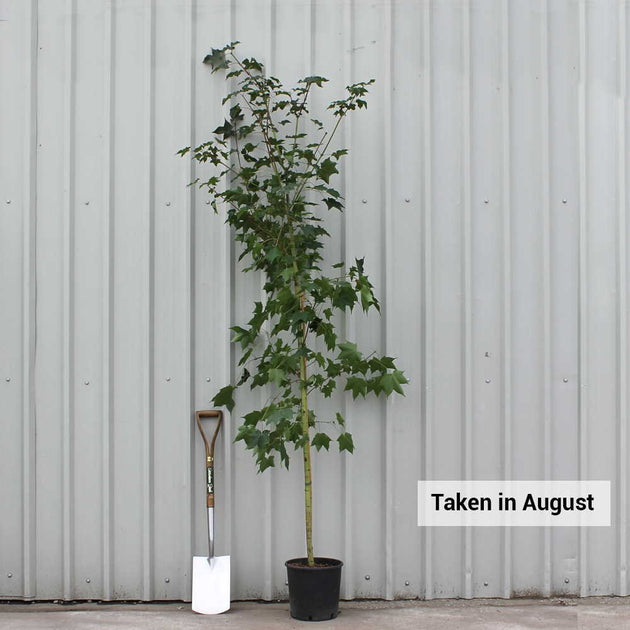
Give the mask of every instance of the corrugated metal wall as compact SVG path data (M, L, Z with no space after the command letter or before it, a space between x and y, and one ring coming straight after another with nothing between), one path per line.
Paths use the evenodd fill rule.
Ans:
M331 78L330 98L351 81L376 77L369 108L348 122L339 143L352 149L341 179L348 211L330 222L336 236L328 252L331 258L363 256L385 306L382 321L354 314L346 321L348 336L397 357L411 380L406 398L374 403L341 398L357 447L354 457L318 454L316 464L315 528L317 553L344 558L343 597L506 597L525 594L628 594L628 287L627 153L628 4L624 1L544 0L397 1L277 0L4 0L0 5L0 506L0 598L188 599L191 555L204 553L203 459L192 416L231 375L233 359L226 327L247 318L249 300L261 292L260 278L239 276L229 235L199 192L185 186L195 175L189 162L174 156L178 148L205 139L221 117L222 80L200 63L209 48L236 39L283 80L317 72ZM234 598L285 598L283 560L303 552L299 466L256 476L250 455L223 435L218 452L218 552L232 554ZM417 479L574 479L613 480L612 528L420 529L415 526ZM225 427L233 437L236 416Z

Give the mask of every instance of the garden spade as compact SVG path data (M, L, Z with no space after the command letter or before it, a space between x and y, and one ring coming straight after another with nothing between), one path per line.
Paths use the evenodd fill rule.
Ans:
M230 609L230 556L222 556L218 557L214 555L214 449L216 438L222 422L222 412L218 410L196 411L195 418L204 442L206 457L206 496L208 539L208 556L193 556L192 611L203 614L218 614ZM218 421L210 444L201 423L201 418L217 418Z

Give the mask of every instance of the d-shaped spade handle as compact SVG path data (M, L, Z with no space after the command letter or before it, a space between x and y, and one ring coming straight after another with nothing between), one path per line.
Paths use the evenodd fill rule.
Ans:
M222 410L202 410L195 413L196 422L203 439L205 448L206 456L207 482L207 507L214 507L214 448L218 433L222 423L223 415ZM201 422L202 418L219 418L211 441L209 442Z

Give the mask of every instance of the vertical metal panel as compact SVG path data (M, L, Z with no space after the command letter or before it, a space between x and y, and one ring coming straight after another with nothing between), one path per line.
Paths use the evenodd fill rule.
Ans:
M75 345L75 320L74 313L76 300L75 253L75 202L74 198L76 175L75 165L76 110L75 88L76 82L76 14L73 0L67 0L64 8L63 39L65 43L63 54L63 145L62 152L63 172L62 225L63 229L62 246L62 341L61 417L62 423L62 494L61 498L63 539L63 588L64 598L69 599L74 588L75 562L74 546L75 536L74 518L75 498L74 470L75 466L74 434L75 430L75 394L73 386L75 375L74 349Z
M471 170L471 143L472 139L471 120L471 26L470 14L471 5L467 3L462 6L462 39L461 48L463 77L461 102L463 127L462 134L462 180L461 184L462 236L461 281L463 287L462 296L462 345L461 349L462 377L461 389L463 393L462 408L463 429L462 434L462 479L473 479L472 464L472 405L472 377L472 265ZM463 561L464 570L462 590L465 598L472 598L472 528L464 528L463 533L464 556Z
M432 0L428 0L423 6L422 23L423 44L422 55L422 64L424 69L423 84L423 97L421 101L423 108L422 133L423 165L423 237L422 242L423 250L422 279L420 291L422 314L422 361L420 373L421 382L423 386L421 394L422 398L421 415L423 419L422 448L424 463L422 470L424 479L431 480L433 473L433 423L435 418L433 399L433 308L432 219L433 200L432 173L432 81L433 77L431 48L432 42L432 20L431 16ZM424 569L424 587L422 592L425 598L430 599L434 596L433 579L433 528L425 528L420 535L424 535L423 555Z
M200 63L208 48L237 39L284 81L319 73L332 79L325 94L313 95L314 112L325 117L325 104L351 82L376 77L367 112L356 112L335 142L351 149L339 182L346 200L346 214L327 217L333 238L326 250L327 262L363 257L383 304L383 319L353 313L343 322L349 338L398 358L411 380L406 397L374 402L355 401L341 391L319 409L322 418L342 407L357 445L355 456L318 453L315 459L315 552L344 558L343 597L403 597L628 594L628 332L627 107L628 9L623 1L505 0L452 2L292 0L69 0L13 2L0 26L0 90L9 97L0 102L0 357L1 459L5 516L0 524L0 598L187 599L190 593L190 556L206 551L202 453L191 412L209 406L213 393L237 374L227 326L247 320L251 301L261 297L261 277L240 275L230 231L210 211L205 195L186 183L211 171L174 156L179 147L204 140L222 116L223 81ZM286 598L283 559L303 553L301 462L258 476L249 453L232 443L239 415L261 400L258 394L243 397L227 420L217 453L217 551L232 554L234 598ZM580 476L613 480L613 527L599 530L501 530L419 529L415 526L416 479L568 479Z
M102 39L103 43L102 80L102 169L101 196L95 189L94 196L101 201L101 308L99 319L101 326L101 406L100 459L102 492L100 504L102 516L101 543L101 571L102 589L100 595L104 600L111 600L113 596L113 456L114 449L113 422L113 312L114 280L113 265L114 227L114 148L114 72L115 10L112 4L108 4L103 11Z
M464 288L462 284L464 259L462 208L464 148L463 93L464 83L468 80L463 71L462 4L434 2L431 11L431 209L431 296L427 308L432 310L431 365L426 368L431 371L432 391L431 443L432 459L431 474L433 479L460 479L464 472L464 393L461 388L464 382L462 361L464 344L463 298ZM460 528L435 528L432 532L432 594L438 597L463 596L465 575L464 554L464 531ZM439 549L449 549L447 556L437 553Z
M393 193L392 188L392 131L394 122L392 118L393 30L394 7L390 4L384 8L382 23L382 35L385 52L382 73L384 79L382 83L383 97L382 123L383 145L383 168L384 182L382 196L383 220L382 224L383 272L383 298L386 304L393 304L392 287L392 273L393 269L392 256L393 245L392 232ZM384 509L383 525L384 553L384 587L381 591L387 599L392 599L394 593L393 542L394 494L393 463L393 446L392 405L383 405L383 456L384 460L383 471L384 481L382 505ZM386 356L392 346L390 341L391 333L387 311L385 311L382 321L383 352Z
M587 440L588 389L586 387L588 376L588 343L587 308L588 297L587 272L587 242L588 184L586 108L587 74L586 4L585 0L579 0L579 83L578 106L579 170L579 280L578 293L579 369L578 373L579 393L578 432L579 440L578 471L579 478L588 478L589 471L586 464ZM587 531L579 528L578 573L580 596L588 596Z
M502 438L503 432L501 403L502 377L500 368L502 311L502 216L506 209L502 194L502 137L493 131L502 117L502 101L505 90L501 74L502 50L502 13L487 2L472 3L470 47L471 64L478 69L471 75L471 174L470 210L471 216L471 359L471 429L470 440L472 479L496 478L502 474ZM502 537L502 530L493 528L477 528L472 531L472 559L471 596L501 596L503 590L501 580L501 555L496 553L496 541Z
M501 337L500 349L501 355L501 373L502 385L501 398L502 444L502 462L501 475L506 479L512 479L512 375L511 368L512 346L512 318L511 314L512 296L511 197L512 170L511 165L511 100L509 87L510 81L510 37L509 0L501 4L501 59L500 82L502 94L501 101L501 156L502 162L500 171L502 212L501 227L501 262L503 273L500 281L502 306ZM508 597L512 594L512 529L504 528L503 532L502 559L503 568L501 596Z
M33 125L36 119L35 104L37 91L35 26L36 20L32 3L14 3L6 5L5 21L0 22L0 55L11 62L0 71L0 93L12 96L0 99L0 141L4 149L0 158L0 187L2 194L0 217L0 353L0 402L3 410L2 423L5 438L0 445L0 475L14 482L2 486L3 517L0 533L0 555L8 567L0 575L0 588L10 596L18 597L34 588L34 555L35 509L33 451L34 440L32 416L32 357L34 345L34 310L31 306L34 293L34 220L35 194L34 183L27 175L36 163ZM10 27L9 18L15 21Z
M550 154L549 199L550 331L551 467L552 478L569 479L577 477L578 441L577 435L578 397L578 299L579 191L578 106L578 17L573 1L549 3L548 27L549 89L549 150ZM575 592L577 585L577 530L551 531L551 589L555 593Z
M237 494L230 526L234 532L234 543L231 548L232 561L252 578L246 589L246 597L271 598L271 524L270 520L272 507L269 500L272 470L269 475L256 475L253 458L242 449L234 449L234 490ZM273 63L275 55L272 37L276 3L272 0L258 0L252 4L238 0L232 6L235 38L243 41L243 55L265 56L271 74L276 74L277 69ZM246 321L250 318L249 303L261 298L261 277L254 273L243 275L237 272L239 265L232 263L235 270L232 317L234 323ZM240 395L233 413L234 421L264 400L261 390ZM248 535L249 529L246 524L251 514L256 514L257 534L254 538ZM212 84L212 94L216 95L217 87L221 95L227 93L228 88L221 82ZM236 257L240 254L240 246L234 245L233 252ZM293 463L297 474L300 469L299 460ZM299 531L290 533L295 537L299 536ZM233 374L241 374L233 367ZM239 358L237 350L234 359ZM241 539L242 545L235 542Z
M22 357L22 422L23 426L22 441L22 478L23 556L23 572L24 596L31 598L36 595L36 547L37 543L36 518L36 469L35 456L37 412L35 402L35 354L37 346L37 283L36 279L37 269L36 257L37 247L37 136L38 130L37 101L38 97L37 68L38 21L35 0L31 1L28 10L30 29L24 40L28 42L28 50L25 55L28 60L28 77L29 93L25 108L26 115L23 133L26 159L22 161L24 172L20 174L24 182L24 203L23 210L24 222L22 268L23 289L21 298L23 323L22 332L23 348Z
M360 457L351 457L351 504L353 524L351 541L354 564L349 570L353 575L353 597L372 597L385 594L385 551L384 510L385 468L383 443L384 402L357 399L346 410L351 419L353 435L364 435L365 440L357 442L356 452ZM383 295L384 284L383 227L385 189L383 179L386 161L383 122L384 94L379 88L372 90L370 101L373 106L351 120L353 156L371 153L375 158L368 169L357 160L348 160L353 184L352 194L346 196L346 261L366 257L366 269L379 295ZM389 10L388 2L369 5L360 3L355 5L353 14L354 34L352 48L344 51L345 62L352 55L351 81L367 80L374 77L381 83L385 66L383 62L388 54L383 44L383 28L384 12ZM384 350L382 322L377 318L364 316L357 310L349 317L352 331L348 336L367 352ZM364 481L371 477L370 491L366 493ZM374 467L380 471L378 477L373 477ZM357 526L361 528L362 535L356 536Z
M388 191L389 213L387 227L386 296L381 296L390 307L385 313L386 349L419 378L405 398L398 397L386 403L388 430L388 491L391 498L389 509L391 548L390 564L391 576L391 597L404 598L417 593L422 583L422 532L417 532L415 521L415 484L410 480L423 477L422 418L421 412L422 388L420 376L423 372L421 283L417 283L410 289L407 284L407 276L396 272L397 264L420 278L423 271L422 225L423 215L423 111L417 104L422 102L425 66L422 59L423 44L417 33L423 26L423 7L419 3L409 10L401 10L400 5L394 5L391 21L391 78L382 89L390 94L390 113L385 124L387 135L391 129L389 144L390 160ZM409 67L419 68L419 72L410 77ZM413 144L405 141L410 135L417 139ZM408 220L399 220L404 215Z
M231 355L227 327L231 325L233 314L233 288L230 281L232 274L231 258L232 254L228 230L217 224L221 221L211 213L208 199L195 188L191 186L192 220L192 262L193 334L192 338L193 376L192 381L194 409L210 408L212 394L231 378ZM230 0L210 4L196 1L193 6L194 36L190 59L193 85L191 137L186 142L193 143L200 139L199 134L208 129L222 114L220 103L216 97L215 86L205 68L197 63L208 51L208 42L220 41L224 42L232 39L231 24L234 18ZM228 415L217 445L216 470L217 483L216 494L216 550L219 555L230 553L236 563L231 524L235 522L235 486L231 468L232 458L231 423ZM200 556L207 552L207 536L206 513L202 508L205 486L203 482L204 450L193 427L191 472L195 481L192 489L190 508L193 519L193 553ZM187 178L191 182L197 177L209 177L209 168L196 166Z
M512 270L511 305L511 344L512 348L510 368L512 409L512 479L542 479L544 474L544 392L546 385L543 380L544 361L543 292L544 275L542 250L543 218L543 176L541 162L543 136L541 98L541 32L542 12L530 2L514 2L509 4L510 35L510 55L511 125L510 130L511 150L511 266ZM544 582L544 531L540 528L518 528L511 532L513 550L518 550L513 561L512 590L522 594L541 593Z
M143 322L139 357L144 367L141 377L141 418L142 422L140 440L141 494L140 502L141 516L142 600L153 600L155 561L154 551L156 519L155 470L154 466L155 458L156 423L155 412L155 353L156 349L155 312L156 210L156 137L158 131L156 125L156 0L145 0L140 9L143 53L141 59L141 80L142 92L140 100L144 114L140 138L142 163L140 181L142 199L140 240L142 255L140 280L141 288L140 321Z
M541 64L540 78L541 90L540 98L541 116L541 159L542 214L541 218L542 280L542 342L543 346L542 369L543 391L542 397L543 443L543 479L551 479L551 454L552 450L551 433L551 401L550 397L551 377L550 311L551 307L550 280L550 183L549 165L550 161L549 132L549 78L548 5L547 0L541 0L540 46ZM548 598L551 594L551 529L545 527L543 545L543 564L542 595Z
M343 501L344 461L333 453L320 452L314 460L315 483L320 490L314 494L314 510L315 544L320 555L341 557L346 553L344 507ZM342 23L344 7L341 3L328 0L324 3L313 1L305 5L306 12L303 19L308 21L304 37L305 57L302 67L294 67L294 71L309 74L324 74L335 85L334 89L336 93L345 85L342 65L338 62L344 48L344 41L341 36L341 29L324 42L316 34L328 23ZM341 260L343 243L343 218L338 215L330 215L330 227L334 237L326 248L325 254L329 260ZM319 406L318 413L320 419L324 420L334 417L334 410L343 410L345 393L335 392L330 400ZM315 117L321 120L325 115L325 99L317 89L312 95L311 103ZM297 484L295 497L300 497L300 464L296 463L295 472L291 476L283 474L284 483ZM298 555L303 555L303 537L302 528L297 528L295 550ZM335 149L344 145L341 136L332 142ZM341 192L343 193L344 179L340 178ZM330 68L330 72L323 73L321 68ZM297 40L293 39L295 47L299 50Z
M113 92L113 234L112 257L113 275L112 316L113 382L109 384L113 392L112 426L113 568L113 599L141 599L148 595L147 591L149 527L145 512L149 507L147 473L149 469L148 434L150 373L148 338L151 334L150 291L151 209L149 205L151 158L146 144L151 142L149 122L151 118L148 89L151 65L149 37L150 33L146 26L151 6L138 0L130 3L116 3L112 8L115 13Z
M354 520L354 513L352 508L353 490L352 486L353 458L345 456L341 458L343 466L343 491L342 495L344 524L343 539L343 557L348 559L346 564L353 565L355 556L352 544ZM342 25L342 46L339 57L343 61L346 53L354 49L355 37L354 20L354 1L343 4ZM340 247L340 260L345 261L352 241L352 233L348 228L345 212L340 219L341 242ZM353 571L344 571L340 596L351 600L355 595L355 583ZM343 187L341 192L344 199L353 199L355 183L352 169L344 169L342 176ZM353 415L350 411L351 406L349 391L345 396L342 413L345 419L347 430L353 431ZM344 84L348 85L352 83L354 69L353 56L348 60L342 63ZM342 138L344 146L351 146L353 138L353 127L350 123L342 127ZM354 334L354 320L350 317L343 317L346 336L352 338Z
M627 165L626 154L626 104L627 88L626 75L627 61L626 57L627 17L626 5L622 2L619 6L617 29L617 88L619 92L617 99L617 228L617 256L617 321L619 337L617 363L618 413L617 420L618 436L617 441L618 447L617 458L619 529L617 537L617 556L619 560L618 591L620 595L628 595L628 507L625 502L628 489L628 346L627 257L626 180Z
M36 466L36 597L44 598L69 596L70 562L70 489L69 380L69 327L70 280L67 276L70 266L69 236L70 232L70 210L67 197L69 148L68 140L70 117L67 110L69 86L67 44L68 28L72 19L65 2L56 4L38 3L38 55L37 148L38 152L36 280L37 284L35 382L36 441L34 447ZM55 117L45 115L50 110L57 112Z
M274 554L273 516L275 504L272 500L272 486L277 487L275 483L278 474L272 469L263 479L263 491L261 497L264 509L262 536L264 550L263 565L263 580L262 597L267 600L271 599L274 579L273 552ZM277 74L277 43L291 42L291 36L299 29L293 29L293 23L290 9L288 18L285 22L279 12L276 0L269 0L268 4L263 5L266 16L264 32L265 38L263 49L267 62L268 71L272 74ZM255 296L264 301L264 284L265 280L261 273L256 276L256 292ZM301 61L302 46L298 44L299 55L291 55L287 62L287 70L292 71L296 60ZM264 405L270 394L269 387L262 387L258 395L260 405ZM275 33L282 34L279 38L273 37ZM264 331L269 332L269 327L265 325ZM246 4L242 6L246 11Z
M107 355L106 346L100 342L107 339L103 312L108 310L104 286L108 278L103 272L103 263L107 254L109 231L100 218L109 216L102 197L104 182L107 176L107 158L104 152L107 132L103 125L106 106L104 72L105 56L101 47L94 46L94 42L106 43L105 32L108 22L101 17L102 4L91 0L75 15L74 156L74 184L72 195L74 214L74 255L73 364L72 395L74 402L73 432L74 460L73 480L74 500L73 528L74 592L80 598L92 598L106 589L103 579L104 560L109 554L102 546L106 523L107 491L103 484L103 437L104 420L108 414L102 403L108 392L105 376L107 367L102 358Z
M627 74L630 61L628 55L628 36L630 25L630 13L625 9L623 13L624 22L621 27L624 38L619 41L625 43L621 68L626 72L620 87L620 109L623 109L623 145L620 145L620 153L623 152L623 172L620 176L627 180L629 170L628 149L629 149L627 91L628 81ZM620 343L624 340L628 342L630 331L630 314L627 309L628 301L628 288L627 283L630 259L627 246L620 249L620 263L624 269L620 271L619 280L626 283L621 292L622 296L620 306L626 307L620 318L620 327L624 330L620 337ZM629 589L628 563L630 562L628 555L628 534L627 523L622 523L619 535L624 537L626 552L620 559L622 569L626 568L626 581L622 584L620 594L627 593ZM620 422L627 423L629 410L628 391L628 382L620 382ZM619 212L624 215L625 221L620 221L621 226L625 225L624 231L626 244L630 233L630 223L627 219L628 200L627 189L624 188L619 200L620 207ZM620 473L629 469L622 464L628 453L628 433L626 424L625 430L620 430L620 437L625 435L624 443L620 445ZM623 364L620 368L620 375L627 375L630 368L628 352L628 347L620 349L620 360ZM628 498L628 484L626 479L625 486L625 492L619 497L626 510L627 518ZM624 482L620 482L620 493L624 486ZM620 233L620 240L624 236Z
M191 425L190 420L191 336L190 222L189 191L178 184L189 176L189 164L176 155L176 151L187 144L190 134L190 56L191 3L158 0L155 6L155 101L155 132L154 276L155 280L154 317L154 456L153 478L154 526L154 547L150 552L155 558L154 599L184 599L190 574L189 562L182 559L192 554L188 536L182 536L181 531L190 531L191 510L189 496L184 490L190 487L191 466L181 464L190 458ZM173 511L180 516L176 519L172 518ZM156 554L155 549L163 549L162 553Z
M192 263L193 335L191 340L193 369L192 381L194 408L205 409L211 407L211 396L231 378L233 357L230 350L228 326L233 322L233 296L235 290L230 281L232 274L232 250L228 231L220 225L220 220L212 215L207 197L191 186L192 220ZM193 39L191 43L192 101L192 121L191 136L185 143L193 143L203 139L197 134L206 132L223 114L215 83L210 78L206 68L199 64L211 44L233 40L232 24L235 18L232 3L227 0L210 4L202 2L193 2ZM235 485L231 466L233 453L231 441L232 423L228 414L217 445L216 468L217 474L215 527L217 535L216 550L219 555L232 553L232 563L237 562L232 536L238 536L234 510L238 502L234 499ZM195 427L191 434L193 451L190 465L194 481L189 507L193 517L193 541L192 550L195 556L207 553L207 536L206 513L203 509L205 486L203 482L204 452ZM195 166L186 180L210 176L209 168ZM189 579L180 589L189 587Z
M587 43L586 72L594 79L587 84L586 95L587 190L586 195L586 283L588 288L585 320L581 323L586 329L588 353L587 373L583 382L587 391L587 445L586 464L590 478L613 479L613 497L618 491L615 476L617 469L616 452L618 413L617 349L618 345L618 295L617 236L618 231L617 142L617 100L618 96L617 45L617 2L594 3L587 3L586 37ZM588 581L586 589L588 595L603 594L617 588L616 568L618 563L616 535L619 525L619 503L613 505L611 529L605 531L587 530L587 559Z

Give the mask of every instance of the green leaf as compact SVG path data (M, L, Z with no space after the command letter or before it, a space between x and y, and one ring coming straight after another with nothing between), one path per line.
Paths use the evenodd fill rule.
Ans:
M328 81L329 80L325 78L320 76L308 76L301 80L300 83L303 83L307 85L315 84L319 87L323 87L322 86L323 83Z
M345 391L351 391L354 399L356 399L360 395L365 397L367 390L367 382L363 378L351 376L347 380Z
M339 447L340 452L345 450L351 453L354 451L354 446L351 434L347 432L343 432L345 433L341 433L337 439Z
M277 449L280 454L281 460L281 462L288 470L289 466L289 457L285 446L283 442L279 442Z
M278 368L271 368L268 372L268 376L270 381L274 383L279 387L280 386L285 375L284 371Z
M343 205L337 200L331 197L323 199L324 203L326 203L327 207L329 210L333 208L339 209L343 209Z
M244 118L240 105L237 102L230 110L230 120L234 122L243 120Z
M392 369L392 370L396 368L393 357L382 356L384 357L373 358L372 361L377 367L376 368L372 367L373 370L380 368Z
M248 433L251 429L252 428L246 425L241 425L238 429L237 434L234 439L234 442L245 440L245 438Z
M375 303L375 298L371 288L367 285L363 284L360 290L361 304L364 311L367 311L371 305Z
M212 72L216 72L217 70L222 69L228 68L229 65L227 61L224 49L215 49L213 48L210 53L205 56L202 62L211 66Z
M308 326L309 330L318 334L318 335L323 334L319 332L320 327L323 323L321 319L322 318L316 317L314 319L309 322Z
M328 350L333 350L335 347L337 339L337 335L335 334L333 325L328 322L320 322L317 330L318 336L323 336Z
M382 375L378 382L377 389L375 389L376 393L384 392L388 396L393 392L395 383L392 374L388 373Z
M291 419L294 413L292 408L277 408L270 413L265 419L268 424L277 424L283 420Z
M362 357L361 353L359 352L355 343L349 342L344 342L337 345L340 351L339 357L342 361L350 363L360 361Z
M237 383L237 387L242 385L249 379L251 375L249 371L245 368L242 373L241 377Z
M271 262L272 262L281 256L281 252L278 248L274 246L268 251L267 255L267 259Z
M235 404L233 398L233 393L236 386L228 385L219 390L219 392L213 397L212 401L214 405L218 407L225 406L231 412L233 409Z
M326 434L322 433L318 433L314 435L311 444L319 451L323 446L327 450L329 449L330 439Z
M257 447L261 436L261 432L256 429L251 429L243 434L242 440L243 438L248 449L253 449Z
M285 282L289 282L292 278L295 271L291 268L286 268L280 272L280 275Z
M323 180L328 184L330 176L338 172L336 165L330 158L326 158L326 159L322 161L317 170L317 175Z
M392 376L395 382L394 389L398 394L405 395L401 386L403 384L407 384L408 382L402 371L398 370L394 370Z
M347 282L340 282L332 301L335 307L343 309L348 308L352 309L357 300L357 298L354 288Z
M404 395L401 385L408 382L403 373L399 370L395 370L391 373L387 373L382 375L375 389L375 393L383 392L388 396L394 391L402 395Z
M341 413L337 412L336 413L336 419L338 423L342 426L346 425L345 424L345 420Z
M323 383L319 389L324 396L325 397L329 398L332 394L336 388L337 384L335 380L329 379Z
M259 472L264 472L267 468L275 467L275 461L273 456L263 456L258 459L258 464Z
M243 416L244 424L250 426L254 426L261 420L263 413L259 410L255 410Z
M212 133L218 135L222 135L224 139L230 138L230 137L234 136L234 126L227 120L225 120L223 125L216 128Z
M243 349L248 342L249 332L245 329L239 326L235 326L230 329L234 332L232 339L232 343L240 343Z

